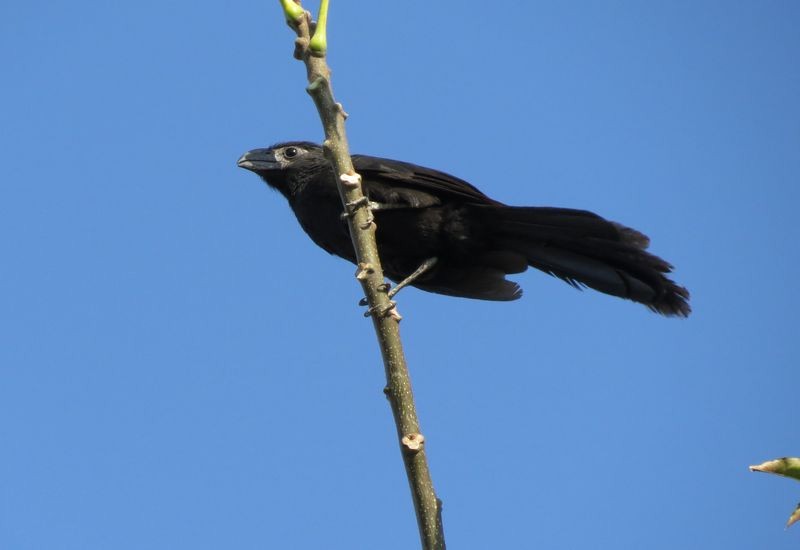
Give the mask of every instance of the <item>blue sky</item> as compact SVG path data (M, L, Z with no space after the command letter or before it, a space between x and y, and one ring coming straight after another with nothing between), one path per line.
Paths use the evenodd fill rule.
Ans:
M506 203L584 208L639 229L652 237L652 250L676 265L675 278L691 290L694 313L688 320L663 319L634 304L570 287L535 271L518 276L526 296L513 304L460 300L409 290L399 295L404 339L449 544L453 548L797 549L800 528L782 529L800 494L797 483L747 472L748 464L800 452L796 414L800 384L796 280L800 270L796 208L800 201L800 5L796 2L526 2L488 10L484 2L387 3L333 2L329 33L335 92L347 111L352 151L408 160L452 172ZM6 2L0 9L0 165L2 169L0 297L0 548L10 549L414 548L417 535L371 326L361 315L352 266L317 249L300 230L283 199L234 163L243 151L288 139L321 139L320 127L277 2L175 2Z

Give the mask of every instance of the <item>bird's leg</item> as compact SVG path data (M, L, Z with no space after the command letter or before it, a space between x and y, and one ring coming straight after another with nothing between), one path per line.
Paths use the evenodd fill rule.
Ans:
M356 210L363 207L369 207L370 211L383 211L414 208L406 204L396 204L382 203L371 201L365 196L364 196L359 199L345 204L345 212L341 213L341 218L345 219L353 216Z
M396 204L380 203L372 201L369 201L369 206L372 211L380 211L402 209L407 209L411 208L408 204Z
M411 274L400 282L393 288L390 289L390 283L384 283L379 287L379 291L386 292L390 299L394 296L403 288L411 284L421 276L432 269L438 262L438 257L432 257L427 259ZM365 306L369 304L366 297L359 301L359 306ZM366 314L369 315L370 311Z
M399 292L403 288L414 282L421 276L429 271L438 263L438 257L432 257L427 259L411 274L400 282L388 292L388 297L391 298Z

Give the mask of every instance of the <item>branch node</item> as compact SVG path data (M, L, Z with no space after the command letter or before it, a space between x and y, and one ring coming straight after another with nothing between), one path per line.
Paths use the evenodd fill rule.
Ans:
M406 434L401 440L403 447L407 452L416 453L422 450L424 443L425 439L423 434L419 433L412 433L410 434Z
M366 263L359 263L355 276L357 280L362 281L366 280L370 274L374 274L375 270L372 264Z
M338 111L342 116L345 121L349 116L349 115L344 109L342 104L337 102L336 107Z
M336 157L335 152L333 146L333 141L326 136L322 143L323 152L326 158L335 166Z
M301 37L297 37L294 42L295 48L293 55L294 58L298 60L302 60L306 51L308 47L308 39Z
M312 93L325 84L326 79L323 76L319 75L307 86L306 90L310 94Z
M358 187L361 183L361 177L358 173L352 172L354 173L344 174L340 175L340 179L343 184L348 187L353 188ZM368 200L365 204L369 204ZM366 197L363 198L366 199Z

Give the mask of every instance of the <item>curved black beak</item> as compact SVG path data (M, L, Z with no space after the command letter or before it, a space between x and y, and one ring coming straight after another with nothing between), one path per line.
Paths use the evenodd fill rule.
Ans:
M237 164L240 167L254 172L280 170L280 164L276 159L272 149L255 149L247 152L238 159Z

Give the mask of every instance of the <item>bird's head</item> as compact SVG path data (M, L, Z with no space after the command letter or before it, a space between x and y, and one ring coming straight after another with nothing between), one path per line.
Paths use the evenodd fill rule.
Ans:
M260 176L269 185L277 189L288 198L298 185L302 185L304 176L310 174L319 174L320 168L328 170L329 164L325 158L322 149L318 144L302 141L295 141L276 144L268 148L256 149L247 152L238 159L237 165L253 172Z

